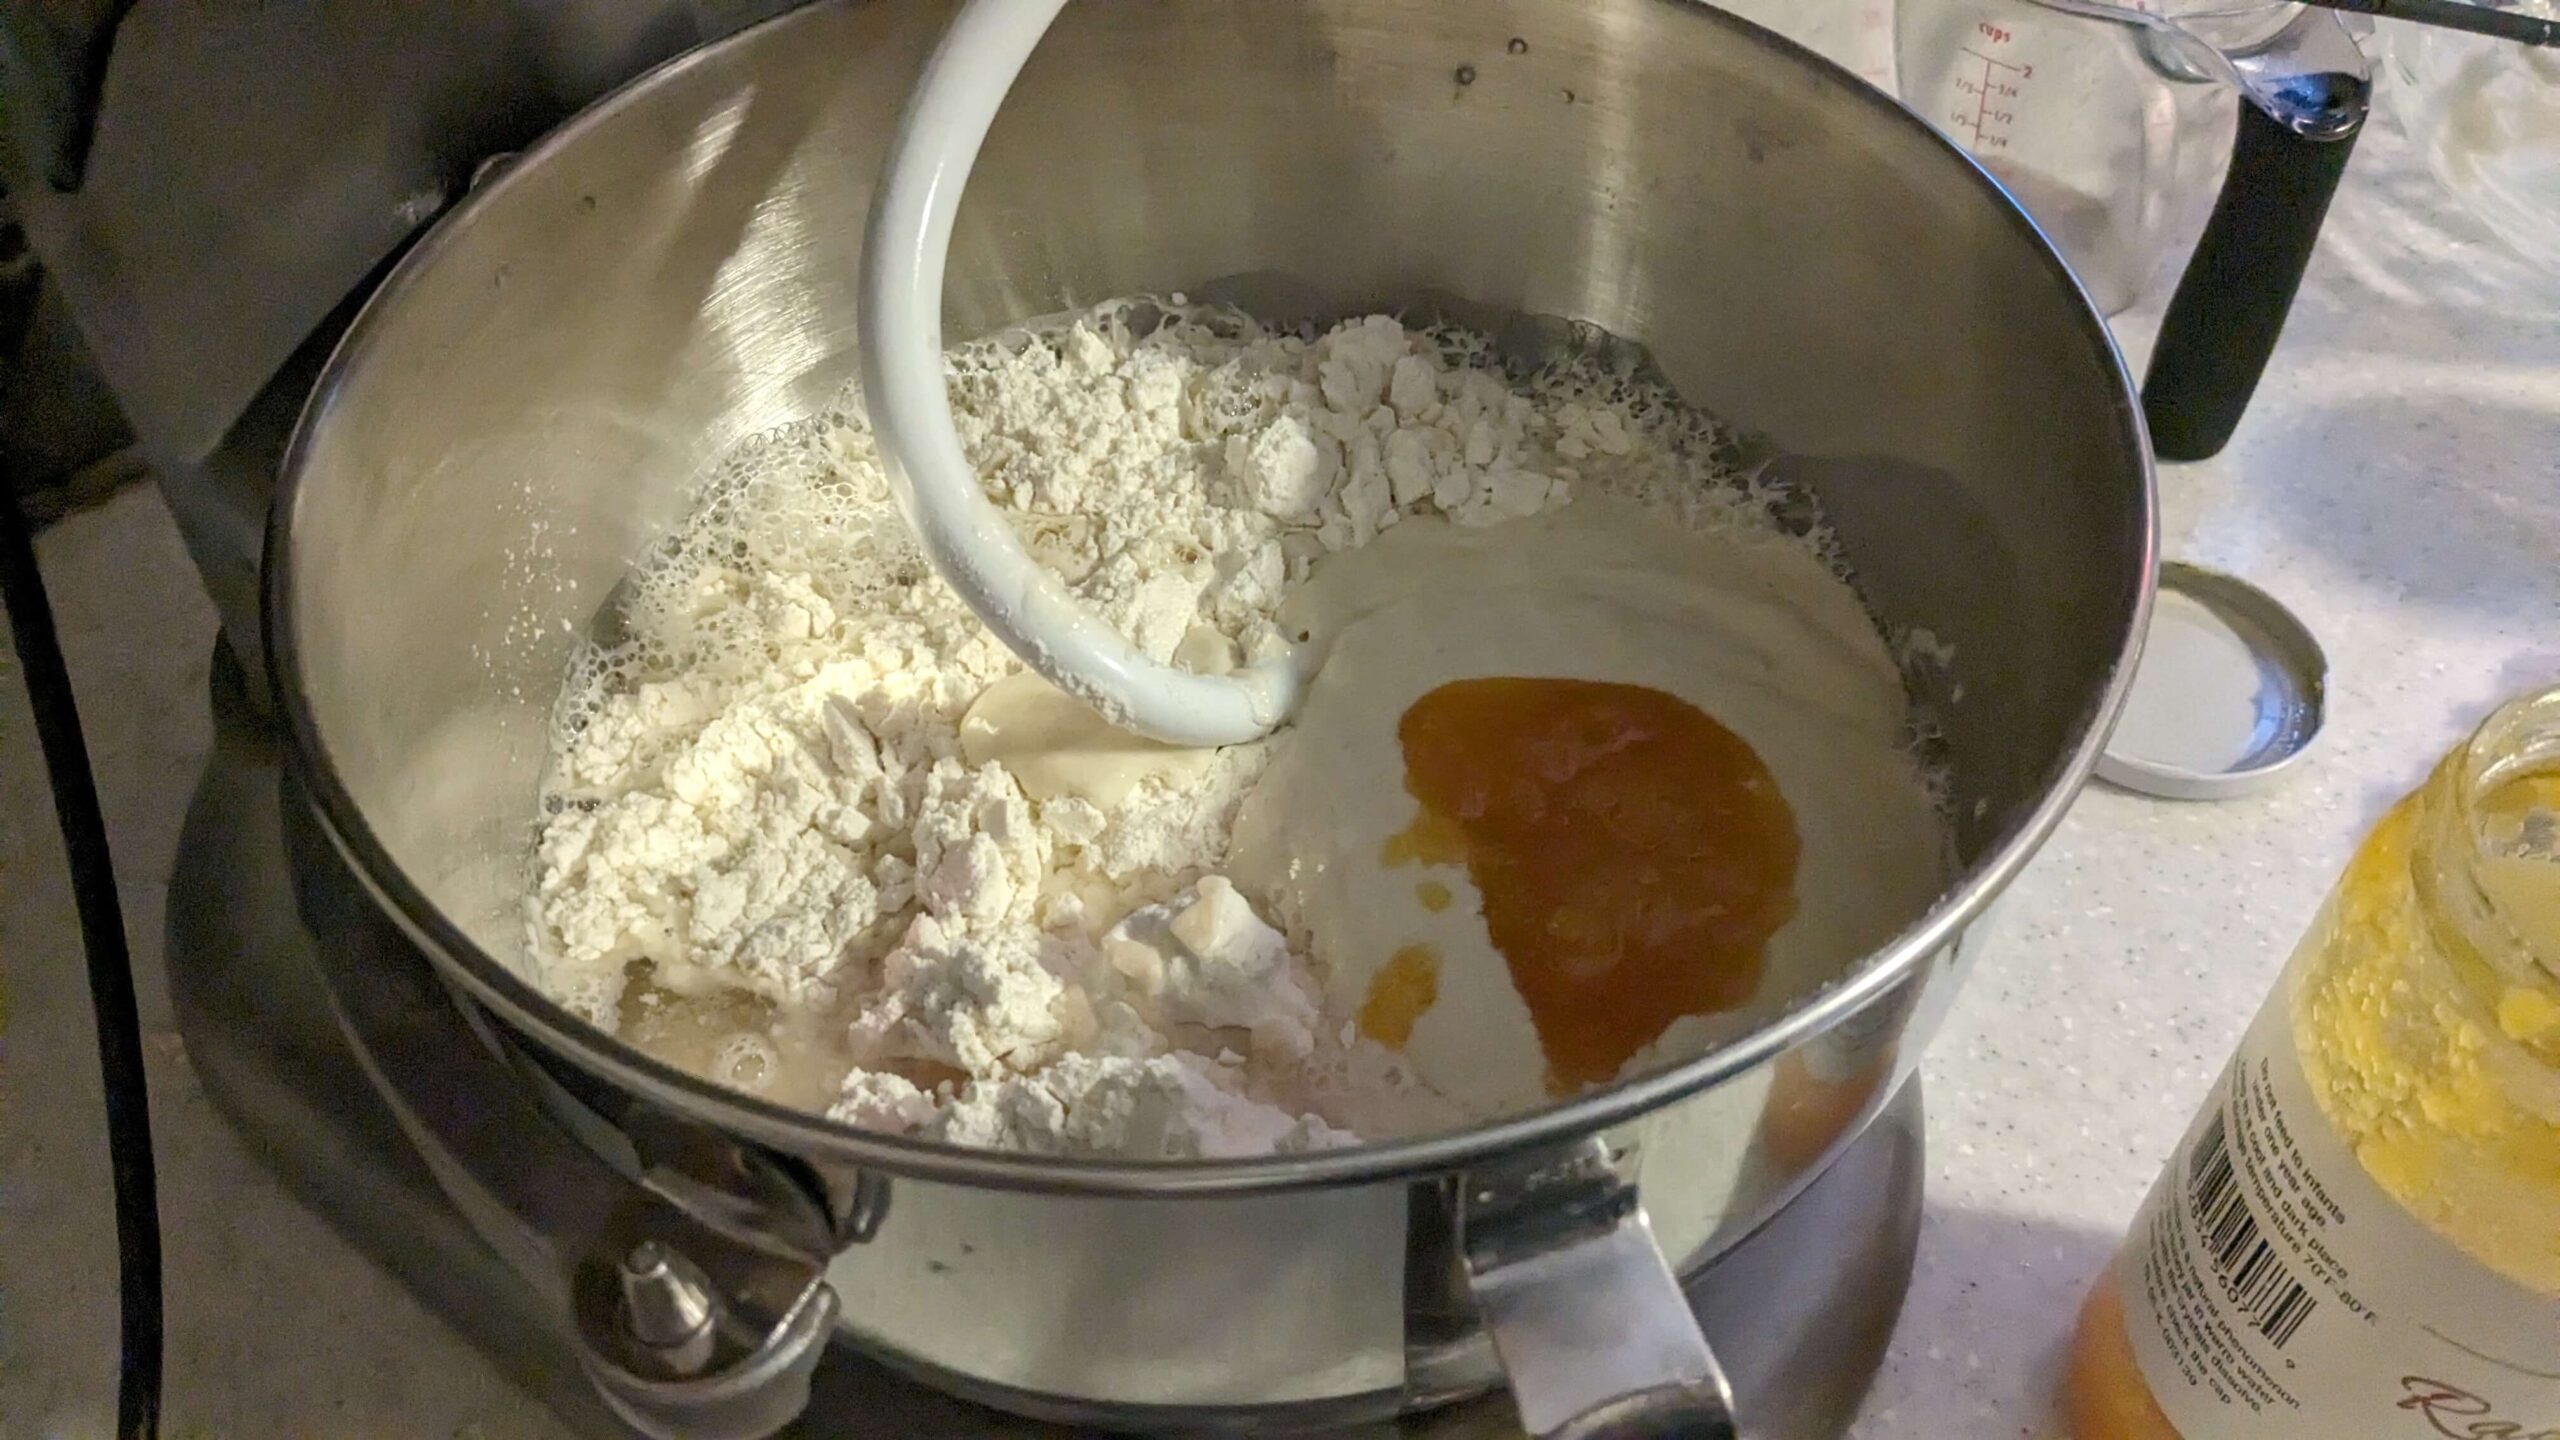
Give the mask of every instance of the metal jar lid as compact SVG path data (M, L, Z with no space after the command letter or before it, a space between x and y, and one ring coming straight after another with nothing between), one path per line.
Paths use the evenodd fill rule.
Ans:
M2327 663L2318 641L2284 605L2245 581L2198 566L2164 562L2150 628L2126 705L2096 771L2101 778L2131 790L2168 799L2193 800L2229 798L2254 791L2279 776L2310 747L2323 727Z

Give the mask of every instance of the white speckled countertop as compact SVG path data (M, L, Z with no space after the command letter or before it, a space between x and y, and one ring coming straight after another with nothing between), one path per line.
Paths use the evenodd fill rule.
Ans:
M1984 962L1928 1055L1930 1187L1917 1273L1891 1358L1854 1433L1858 1440L2054 1435L2049 1401L2077 1303L2362 831L2500 698L2560 679L2560 275L2531 267L2454 209L2387 116L2365 135L2267 380L2231 448L2211 462L2161 468L2165 554L2244 576L2285 601L2322 641L2331 662L2327 727L2316 751L2276 789L2233 801L2178 805L2094 785L2002 905ZM2119 326L2139 375L2152 321L2135 315Z
M2358 833L2492 702L2560 675L2560 277L2513 258L2446 203L2387 120L2366 137L2270 379L2235 445L2217 461L2163 472L2167 553L2247 576L2288 602L2329 648L2330 726L2318 753L2280 789L2235 802L2180 806L2094 788L2006 901L1980 969L1929 1056L1930 1194L1917 1274L1890 1360L1854 1433L1861 1440L2050 1435L2055 1366L2080 1296ZM49 532L44 552L84 700L144 984L169 1245L171 1433L188 1436L374 1436L524 1440L560 1435L557 1424L276 1188L216 1117L172 1040L157 967L162 898L180 816L208 740L202 697L213 619L155 496L139 491ZM67 900L36 759L12 678L0 699L0 942L9 1019L0 1039L0 1438L106 1435L114 1313L95 1083ZM2147 324L2123 327L2138 362Z

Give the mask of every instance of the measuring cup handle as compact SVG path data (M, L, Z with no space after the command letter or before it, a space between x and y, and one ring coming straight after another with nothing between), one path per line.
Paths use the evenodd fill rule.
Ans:
M2303 77L2340 89L2312 115L2335 117L2327 124L2281 121L2251 102L2241 105L2235 152L2211 219L2165 313L2142 397L2156 455L2167 461L2200 460L2219 453L2236 429L2277 342L2364 120L2366 82L2354 76Z

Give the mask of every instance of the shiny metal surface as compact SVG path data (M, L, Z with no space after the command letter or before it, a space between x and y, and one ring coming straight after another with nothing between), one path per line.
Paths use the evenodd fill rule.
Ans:
M213 691L216 745L189 815L172 883L167 940L174 1011L195 1074L251 1148L304 1200L581 1434L623 1440L634 1433L605 1410L559 1317L468 1223L428 1171L355 1058L369 1046L332 1021L312 935L290 889L355 891L335 867L288 880L273 735L244 695L231 657L218 653ZM1920 1085L1915 1078L1808 1189L1765 1225L1686 1277L1689 1301L1739 1392L1755 1398L1753 1440L1837 1440L1892 1332L1919 1231L1923 1165ZM807 1416L784 1433L819 1440L1034 1440L1090 1433L983 1410L890 1371L839 1339L815 1373ZM1518 1440L1518 1424L1507 1397L1493 1396L1350 1432L1365 1439ZM378 916L355 964L427 974L430 963ZM946 1389L968 1383L936 1375Z
M1464 1180L1464 1257L1481 1321L1517 1399L1522 1425L1537 1440L1597 1440L1604 1436L1680 1435L1701 1440L1735 1440L1733 1391L1661 1253L1635 1191L1615 1174L1605 1143L1593 1138L1559 1152L1536 1152L1477 1167Z
M40 0L38 24L80 36L103 62L95 115L78 117L90 140L75 186L21 185L12 190L34 246L70 300L92 351L156 463L203 461L291 354L393 253L447 206L483 155L525 143L643 68L779 10L787 0L500 0L460 7L262 4L254 0L149 0L113 7L90 0Z
M1881 615L1953 646L1953 668L1932 680L1965 878L1933 912L1799 1010L1710 1058L1474 1132L1308 1157L1161 1166L970 1153L866 1134L712 1089L571 1020L516 977L522 867L548 708L570 644L646 542L681 515L701 467L741 438L812 409L850 374L854 246L880 144L940 8L889 0L799 12L666 68L539 145L425 240L367 310L323 378L286 468L267 585L281 702L324 823L409 938L561 1074L660 1115L771 1148L836 1191L888 1176L887 1216L829 1269L853 1340L920 1373L1068 1418L1372 1415L1490 1384L1497 1375L1456 1273L1453 1186L1495 1156L1602 1133L1677 1269L1691 1274L1801 1191L1891 1093L1965 969L1966 929L2060 816L2116 703L2147 602L2153 539L2147 457L2129 386L2102 326L2033 229L1960 155L1871 91L1734 20L1670 0L1596 3L1196 0L1071 7L995 126L960 218L947 305L956 336L1132 291L1244 289L1311 316L1458 299L1500 313L1575 317L1643 342L1686 396L1827 463L1802 468Z
M2371 19L2324 7L2261 15L2245 6L2227 13L2204 8L2191 20L2109 0L2034 0L2048 8L2130 30L2146 60L2172 79L2225 83L2292 131L2313 139L2334 139L2358 129L2365 120L2374 65L2357 41L2371 29Z
M653 1238L633 1246L619 1269L621 1305L617 1318L622 1329L640 1346L660 1357L667 1370L695 1374L707 1363L718 1307L706 1277L679 1253Z
M2236 798L2257 792L2291 773L2315 747L2325 727L2329 662L2317 636L2275 596L2237 576L2174 560L2160 565L2154 616L2124 715L2094 773L2112 784L2161 799L2198 801ZM2235 738L2228 720L2237 714L2248 717L2251 729Z
M109 390L159 479L237 655L262 672L258 595L263 536L284 436L353 307L392 257L453 201L486 155L526 144L608 90L674 54L786 9L793 0L478 0L467 7L270 5L257 0L0 0L0 10L72 45L99 81L62 133L88 141L75 187L17 184L9 199L80 337L73 399Z

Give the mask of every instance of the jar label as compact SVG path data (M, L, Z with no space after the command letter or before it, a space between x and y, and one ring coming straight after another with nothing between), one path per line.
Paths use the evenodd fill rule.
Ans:
M2374 1182L2320 1110L2295 1051L2287 983L2261 1010L2213 1094L2145 1201L2118 1264L2127 1328L2143 1377L2182 1440L2267 1440L2271 1437L2320 1436L2374 1440L2560 1440L2560 1300L2536 1294L2481 1264L2412 1216Z

